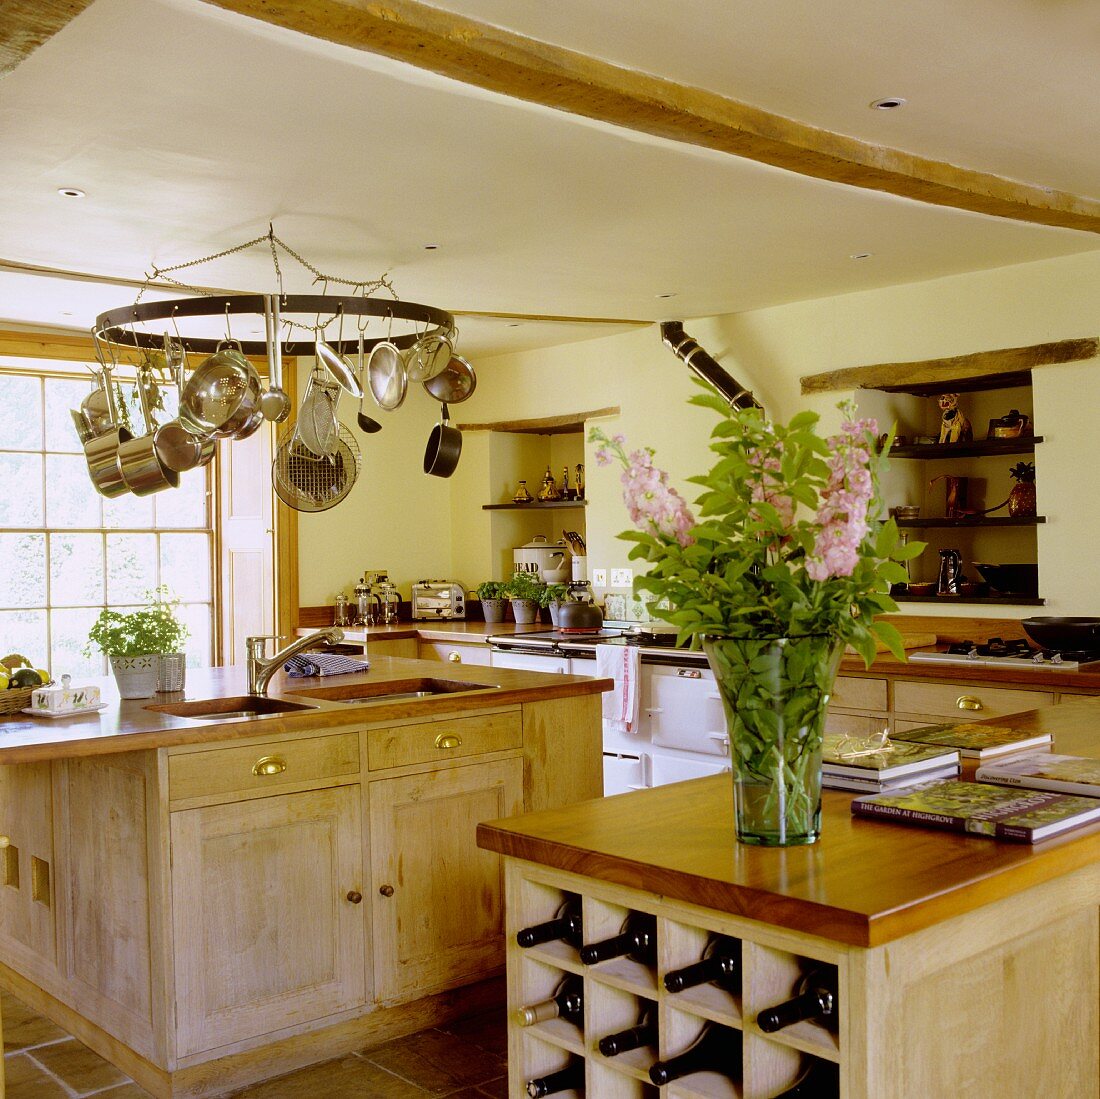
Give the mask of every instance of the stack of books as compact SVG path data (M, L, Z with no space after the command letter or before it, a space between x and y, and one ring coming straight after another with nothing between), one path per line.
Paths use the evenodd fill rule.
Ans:
M960 769L960 752L954 748L903 742L880 737L863 738L839 734L826 734L823 739L822 772L822 785L828 788L869 793L902 789L917 783L956 776Z
M1021 732L1009 726L990 725L972 723L935 725L894 733L892 740L911 743L957 749L962 756L984 761L993 757L1030 750L1050 745L1052 738L1050 733L1037 734Z

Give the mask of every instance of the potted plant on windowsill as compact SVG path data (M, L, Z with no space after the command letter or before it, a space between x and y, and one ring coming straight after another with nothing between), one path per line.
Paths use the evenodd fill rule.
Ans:
M508 582L506 586L507 597L510 599L514 617L517 624L533 624L537 619L544 585L529 572L516 572Z
M103 609L89 632L89 640L83 651L90 656L96 648L107 655L122 698L147 698L158 692L183 690L185 655L181 650L190 631L177 616L178 599L170 599L164 585L145 593L150 605L125 614L108 608Z
M508 600L505 590L506 586L504 582L490 581L481 582L475 589L475 594L481 602L485 623L499 623L504 621Z

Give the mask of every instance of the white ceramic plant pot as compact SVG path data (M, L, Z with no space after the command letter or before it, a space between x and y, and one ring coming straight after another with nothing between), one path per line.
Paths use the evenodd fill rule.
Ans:
M120 697L126 699L151 698L156 692L157 688L159 657L154 654L131 656L110 656L110 664L118 686Z
M177 692L183 690L185 685L186 653L173 653L171 654L162 654L157 657L157 680L156 689L157 693Z

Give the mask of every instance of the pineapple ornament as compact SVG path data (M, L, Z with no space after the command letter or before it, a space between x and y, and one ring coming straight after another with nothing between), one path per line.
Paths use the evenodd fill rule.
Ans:
M1035 466L1033 462L1020 462L1008 471L1016 481L1011 490L1007 503L1010 517L1020 517L1035 516L1037 508L1035 477Z

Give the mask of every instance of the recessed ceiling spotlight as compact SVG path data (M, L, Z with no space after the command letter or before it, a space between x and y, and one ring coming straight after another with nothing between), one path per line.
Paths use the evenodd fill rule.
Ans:
M903 97L891 96L872 101L869 105L872 109L888 111L899 109L907 104L907 100Z
M663 293L656 295L657 299L669 299L675 297L676 293Z
M86 197L86 193L83 189L68 187L61 187L63 188L58 188L57 193L63 197L76 198L81 198Z
M864 260L872 257L875 254L868 252L861 252L852 254L848 257L853 260Z

